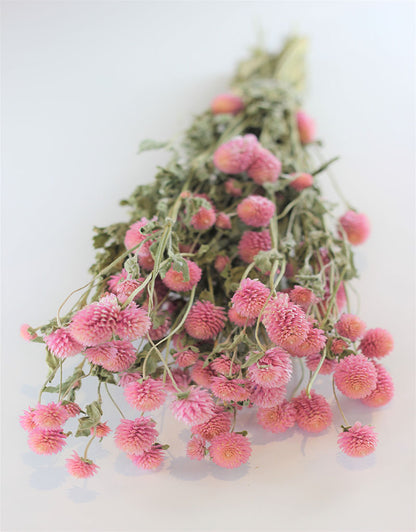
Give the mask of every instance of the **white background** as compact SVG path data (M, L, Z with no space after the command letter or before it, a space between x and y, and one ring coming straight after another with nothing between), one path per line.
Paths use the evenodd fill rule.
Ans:
M413 531L414 461L414 140L414 3L392 2L122 2L15 1L2 3L3 43L2 79L3 83L3 239L2 474L3 530L84 531L176 530L240 531ZM99 475L85 483L66 476L63 456L45 457L30 453L17 414L34 403L46 373L41 346L25 343L18 334L22 321L36 326L52 317L65 295L88 280L87 269L92 260L91 227L127 219L127 214L118 204L137 184L152 180L156 165L165 162L162 154L135 155L142 138L167 139L187 127L193 114L203 111L215 94L224 91L237 61L246 55L259 26L263 27L266 45L275 50L293 29L310 37L308 97L304 106L315 116L328 156L343 156L334 168L347 198L372 219L372 238L356 252L362 278L355 284L361 295L361 316L370 327L385 327L395 336L395 352L385 361L398 389L393 403L377 411L343 400L349 418L374 424L381 440L376 454L358 461L341 455L335 446L340 417L326 434L312 437L293 431L278 438L252 426L253 412L246 415L253 444L251 464L233 472L183 459L188 431L165 413L161 430L162 440L171 443L167 463L156 473L140 472L114 448L111 439L91 448L91 455L102 467ZM118 422L117 411L106 400L105 413L113 428Z

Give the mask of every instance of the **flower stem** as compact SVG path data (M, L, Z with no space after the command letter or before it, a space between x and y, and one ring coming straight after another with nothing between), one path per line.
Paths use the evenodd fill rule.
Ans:
M336 393L335 386L334 378L332 378L332 386L334 397L336 401L337 406L346 426L350 426L350 425L342 409Z
M108 386L107 382L105 382L105 388L110 399L122 417L125 419L125 417L123 413L115 401L110 392Z

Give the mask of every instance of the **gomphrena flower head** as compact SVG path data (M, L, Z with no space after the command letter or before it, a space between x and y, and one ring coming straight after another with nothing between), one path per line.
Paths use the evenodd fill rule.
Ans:
M234 197L240 197L242 194L242 190L241 185L236 179L230 178L225 183L225 188L227 193Z
M259 408L257 412L257 421L263 428L274 433L281 433L294 426L296 422L296 410L294 404L284 399L280 404L270 408Z
M91 435L94 435L99 438L102 438L108 435L111 431L110 427L108 426L106 422L98 423L95 427L91 427Z
M209 420L204 423L197 425L192 426L192 432L202 437L206 440L210 441L216 436L224 432L228 432L231 427L231 413L220 406L216 406L213 415Z
M20 333L22 338L28 341L35 339L37 336L38 335L34 332L30 332L29 329L31 329L30 325L26 324L22 324L20 328Z
M378 442L377 437L372 427L367 425L363 425L359 422L356 422L353 426L340 433L338 437L338 445L343 452L349 456L354 457L361 457L366 456L374 452Z
M370 224L369 220L366 215L362 213L358 213L350 210L345 213L340 219L339 222L346 234L349 242L354 245L359 245L363 243L368 239L370 232Z
M113 340L97 346L86 349L85 354L86 358L94 364L100 365L105 369L112 372L118 372L127 370L132 365L136 359L136 349L130 342L122 340Z
M35 429L37 426L34 419L35 409L31 408L29 408L29 410L23 412L23 413L19 418L20 425L21 425L24 430L29 432Z
M142 453L136 454L131 454L129 457L136 466L142 469L148 470L152 470L157 468L163 463L164 457L164 450L160 444L154 444L150 449Z
M352 399L361 399L367 396L376 388L377 380L377 371L372 361L360 353L356 355L352 354L344 358L338 363L334 373L334 380L337 387L343 394Z
M290 381L292 374L292 363L289 354L280 348L272 348L267 350L264 356L260 358L257 362L248 368L248 376L251 382L265 388L278 388L284 386Z
M344 350L348 349L348 344L344 339L340 338L335 338L332 342L330 348L331 352L337 355L342 354Z
M80 478L88 478L92 476L98 472L99 466L90 460L79 456L74 450L72 456L66 459L66 467L68 471L73 477Z
M239 433L223 433L213 438L209 451L211 458L216 465L229 469L238 467L247 462L251 454L251 446L247 438L240 434Z
M218 255L215 260L214 267L218 273L221 273L226 267L230 262L230 258L226 256L222 255Z
M228 317L231 322L240 327L249 326L251 326L255 324L256 320L256 318L248 318L239 314L236 310L235 307L231 307L228 312Z
M214 154L213 161L216 168L221 171L227 174L238 174L245 171L253 162L258 146L257 138L251 134L236 137L218 147Z
M121 271L111 276L110 277L107 282L107 285L110 292L115 294L118 284L119 284L128 279L128 275L127 271L123 268Z
M294 179L290 182L290 186L299 192L313 185L313 177L311 174L305 173L298 173L294 174L291 174Z
M185 329L188 334L194 338L201 340L208 340L216 337L223 328L225 324L226 318L224 309L215 305L209 301L197 301L192 307L185 321Z
M116 295L118 300L121 304L125 303L130 296L134 293L136 294L134 298L135 300L141 298L139 297L143 294L143 290L140 290L140 285L143 283L144 279L142 276L137 279L127 279L120 282L116 285L114 292Z
M223 212L221 212L217 214L217 215L215 224L217 228L224 229L222 230L227 230L232 228L231 220L230 216Z
M146 335L151 326L150 319L146 310L132 302L124 309L120 311L114 329L115 333L123 340L135 340Z
M61 429L44 429L37 427L29 433L28 442L30 448L37 454L47 454L47 455L59 453L66 444L66 436Z
M146 239L148 235L143 234L140 230L144 227L149 223L148 219L143 216L140 220L132 224L127 231L125 236L124 243L126 249L131 249L138 245ZM138 249L134 250L138 254Z
M357 316L352 314L343 313L335 326L336 331L342 336L351 340L351 341L355 341L362 337L366 328L366 324Z
M314 293L310 289L297 285L295 285L293 289L290 290L289 295L291 301L295 304L299 306L306 312L310 306L312 304L317 302L317 299Z
M150 377L144 380L133 382L127 385L124 390L124 394L127 402L135 408L141 411L152 411L161 407L166 399L166 390L163 381L154 379Z
M140 373L138 372L129 372L127 371L120 374L119 385L124 388L129 384L132 382L134 382L138 381L142 377Z
M309 398L304 390L300 395L293 400L296 411L296 422L300 428L306 431L315 433L320 432L328 428L332 421L332 412L330 406L324 396L315 393L312 389Z
M244 107L244 103L242 99L238 96L234 94L230 93L223 93L225 94L220 94L213 99L211 103L211 109L214 114L231 114L235 115L239 113Z
M285 398L286 392L286 386L284 386L273 388L269 388L265 387L249 382L248 387L250 391L249 400L255 405L264 408L270 408L282 403Z
M175 418L189 425L201 424L211 418L215 411L215 405L208 391L198 387L190 387L184 394L178 395L176 399L173 400L170 406L172 412Z
M270 338L273 342L284 349L293 348L305 341L311 328L304 312L301 308L290 301L287 294L281 293L269 301L263 313L263 323Z
M255 183L261 185L267 182L275 182L281 173L282 165L279 159L267 149L260 147L256 151L254 160L247 170L247 174L252 178Z
M198 360L192 367L191 372L191 376L193 381L200 386L208 388L211 386L212 379L215 375L212 369L208 366L204 367L204 363L202 360Z
M198 352L196 352L190 349L182 351L172 354L175 359L178 366L184 368L190 366L195 363L198 359Z
M155 422L146 417L140 417L133 420L126 419L122 419L118 427L116 428L114 437L116 445L122 450L128 454L140 454L150 449L158 436L158 432L155 428Z
M73 339L80 344L87 346L95 346L110 340L120 317L120 308L115 295L112 294L102 297L99 302L95 302L88 305L79 311L73 317L69 329L69 331Z
M238 250L240 258L246 263L251 263L254 259L257 254L261 251L267 251L271 250L271 240L270 233L267 229L259 232L251 231L245 231L242 236L238 245Z
M205 439L197 435L193 435L193 436L189 441L187 445L187 449L186 454L190 459L201 461L205 458L206 450L206 443Z
M242 280L238 289L233 296L231 300L236 311L239 315L248 318L256 318L258 317L270 294L270 289L257 279L245 278L247 279Z
M255 227L264 227L269 225L271 219L275 213L276 208L274 203L265 197L258 195L250 195L240 202L237 207L237 213L240 219L246 224Z
M176 387L179 388L181 390L186 391L190 385L191 379L189 373L186 369L180 368L172 368L171 372L173 380L168 373L166 376L166 381L165 386L167 391L174 394L178 393ZM173 381L174 381L176 385L175 387Z
M61 403L54 403L53 402L43 405L39 404L35 410L33 415L33 419L37 427L44 429L61 429L61 427L68 419L68 414L66 410Z
M251 392L245 387L246 383L245 379L235 378L228 378L223 375L212 377L211 384L211 389L215 396L222 400L227 402L232 401L236 402L247 400Z
M297 123L299 135L300 139L303 144L307 144L313 142L315 139L315 125L314 121L307 113L300 109L296 114Z
M327 340L327 338L324 331L318 328L310 328L306 337L305 340L298 345L288 348L289 351L292 356L302 357L310 355L315 355L321 352L325 345Z
M213 360L209 365L217 374L224 375L232 375L240 372L240 364L234 361L226 354L222 354Z
M191 218L190 224L197 230L200 231L208 230L210 228L215 224L216 220L216 213L214 208L208 208L201 206L195 214Z
M360 343L360 349L364 355L370 358L381 358L389 354L392 350L394 346L393 338L388 331L380 328L373 329L370 329L366 331Z
M148 332L149 336L153 341L157 341L166 336L170 328L171 324L171 319L169 315L162 311L158 311L156 317L158 323L160 319L162 322L157 326L154 325L153 322Z
M74 339L71 334L69 328L60 328L43 338L48 348L57 358L64 359L69 357L74 356L79 353L83 350L83 346Z
M167 272L163 280L164 283L170 290L180 292L185 292L190 290L199 282L201 278L202 272L201 268L194 262L186 259L186 263L188 267L189 275L189 280L185 281L183 272L174 270L173 265Z
M315 372L319 364L323 354L319 353L310 354L306 356L306 366L310 371ZM333 373L337 365L337 359L331 359L325 358L325 359L318 373L324 375L329 375Z
M390 375L386 369L380 364L374 363L377 373L377 377L376 388L367 396L361 400L365 405L372 407L380 407L385 405L390 402L394 395L394 386L393 381Z

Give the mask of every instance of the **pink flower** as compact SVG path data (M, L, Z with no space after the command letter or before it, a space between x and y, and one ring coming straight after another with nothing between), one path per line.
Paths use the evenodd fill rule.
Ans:
M216 436L224 432L228 432L231 427L231 413L220 406L216 406L214 411L214 415L207 421L201 424L192 426L192 432L202 437L206 440L210 441Z
M160 444L154 444L150 449L142 453L136 454L132 454L129 456L133 463L138 467L142 469L149 470L155 469L161 465L163 461L164 457L164 450Z
M68 471L73 477L80 478L87 478L91 477L96 474L99 468L95 463L88 459L83 458L78 455L74 450L72 456L73 457L66 459L66 467Z
M184 369L180 368L173 368L171 371L172 375L177 387L182 390L187 390L191 381L188 371ZM169 392L176 394L177 392L176 388L173 386L172 379L168 373L166 376L166 384L165 382L166 390Z
M158 436L158 432L155 428L155 422L146 417L139 417L134 420L122 419L120 425L116 428L114 437L116 445L122 450L128 454L140 454L150 449Z
M66 443L66 436L61 429L54 429L50 430L37 427L29 433L28 442L30 448L37 454L55 454L60 452Z
M147 380L133 382L127 385L124 390L124 394L127 402L135 408L142 411L152 411L161 407L166 399L166 393L163 381L150 378L145 379Z
M315 372L319 364L322 357L322 353L313 353L315 354L310 354L306 356L306 366L310 371ZM326 375L332 374L335 369L337 365L337 359L331 359L325 358L325 359L319 371L319 374Z
M209 388L211 386L212 378L214 377L214 373L209 366L204 367L204 363L202 360L198 360L193 366L191 370L191 376L193 381L197 384L201 386Z
M65 402L61 404L63 405L62 406L65 410L68 417L68 418L75 417L81 412L81 409L77 403L73 402Z
M339 220L341 225L347 236L349 242L354 245L359 245L363 243L368 239L370 232L370 223L366 215L362 213L358 213L354 211L347 211Z
M279 348L273 348L266 351L265 355L254 364L248 367L248 377L253 383L265 388L279 388L285 385L290 381L292 374L292 365L290 357L287 353Z
M305 173L298 173L296 174L291 174L291 176L295 178L290 182L290 186L299 192L306 188L307 188L313 185L313 177L311 174Z
M69 331L73 339L80 344L88 346L95 346L110 340L120 316L120 308L115 295L109 295L104 297L98 302L91 303L76 313L73 317L70 326Z
M194 338L202 340L208 340L216 337L223 328L226 320L224 308L215 305L208 301L197 301L192 307L185 321L185 329L188 334Z
M294 426L296 422L296 410L294 404L284 399L282 403L271 408L259 408L257 414L257 419L260 425L265 429L275 433L281 433Z
M227 193L234 197L240 197L242 194L241 184L236 180L232 178L229 178L225 183L225 188Z
M237 207L237 213L240 219L246 224L255 227L264 227L269 225L271 219L275 213L276 208L274 203L265 197L258 195L250 195L241 202Z
M138 372L125 372L120 375L119 384L120 386L124 388L129 384L132 382L134 382L138 381L142 377L140 373Z
M282 165L279 159L268 150L264 148L260 147L256 150L254 161L249 166L247 170L248 176L252 178L254 182L260 185L264 184L266 182L275 182L281 173Z
M297 285L289 292L289 297L293 303L299 306L306 312L311 304L317 303L317 299L314 293L310 289Z
M236 115L244 108L244 103L242 99L238 96L234 94L228 93L217 95L212 101L211 104L211 109L214 114L222 114L224 113Z
M270 294L270 290L262 282L248 278L241 281L240 286L233 296L231 300L236 311L239 315L248 318L257 318L265 304Z
M233 401L237 402L247 400L250 394L249 390L245 388L246 380L237 378L229 379L225 376L221 375L212 378L211 383L211 388L214 395L224 401L228 402Z
M268 230L264 230L259 232L249 231L245 231L242 236L238 245L238 250L240 258L245 262L249 264L254 261L255 256L261 251L267 251L271 250L271 239L270 234Z
M370 358L381 358L389 354L392 350L394 346L393 338L389 332L380 328L373 329L370 329L366 331L360 343L360 349L364 355Z
M128 275L127 271L123 268L119 273L113 275L108 279L107 284L109 291L115 294L118 284L128 279Z
M187 451L186 453L189 458L196 460L200 460L204 459L206 452L205 440L197 435L192 437L189 441L187 445Z
M333 353L337 355L342 354L344 350L348 348L348 345L346 341L340 338L337 338L333 340L330 348L332 353Z
M218 255L215 260L214 266L217 272L220 273L223 271L230 262L230 258L222 255Z
M23 413L19 418L20 425L21 425L24 430L29 432L35 429L37 425L36 424L34 419L35 409L29 408L29 410L23 412Z
M146 270L152 270L154 266L154 260L150 250L151 245L155 242L152 240L148 240L139 248L137 253L138 257L139 265Z
M112 372L118 372L127 370L132 365L136 359L136 349L129 341L114 340L95 347L88 348L85 353L87 359L94 364L100 365L105 369Z
M302 144L307 144L313 142L315 139L315 124L311 117L306 113L301 110L296 113L296 117L299 135Z
M68 328L61 328L48 335L44 337L45 342L49 350L57 357L63 359L74 356L79 353L83 350L83 346L79 343L72 337Z
M263 314L263 322L270 339L279 346L286 349L295 347L304 342L307 338L311 327L303 310L298 306L291 303L287 294L280 293L278 296L270 300L267 305Z
M238 136L223 144L215 151L213 159L214 164L217 169L227 174L238 174L245 171L252 163L259 145L257 139L254 135L248 134L243 137Z
M192 217L190 223L196 230L201 231L206 230L210 228L215 224L216 218L216 214L214 208L208 208L201 206L198 210Z
M334 374L334 380L336 385L341 392L348 397L354 399L361 399L367 396L376 388L377 380L377 372L373 363L362 354L355 355L351 354L341 360L336 367Z
M150 338L154 341L160 340L162 338L166 336L170 328L171 324L171 319L169 315L162 311L163 312L157 312L157 319L164 319L163 323L161 323L158 327L154 328L153 323L148 333Z
M306 338L302 343L294 347L288 348L289 351L292 356L302 357L310 355L315 355L321 352L324 347L326 343L327 339L324 332L320 329L316 328L310 328Z
M234 307L231 307L228 312L228 316L230 321L236 325L240 327L249 326L247 327L253 326L256 322L256 318L247 318L238 314L238 313Z
M238 373L240 370L240 364L233 362L229 356L225 354L223 354L216 358L210 363L210 367L217 373L222 375L226 375L232 374Z
M332 421L332 411L326 399L321 395L317 394L311 389L310 397L309 399L305 391L302 391L300 395L293 400L296 411L296 420L299 427L308 432L318 433L328 428Z
M217 215L215 226L216 224L216 227L225 230L230 229L232 228L230 216L225 213L221 212Z
M173 355L178 365L179 366L184 368L190 366L195 363L198 359L198 353L189 349L190 350L186 350L173 354Z
M142 217L140 220L132 224L127 231L125 236L124 243L125 246L128 250L136 246L142 242L146 239L148 235L142 234L141 229L146 226L149 222L148 218ZM136 248L135 253L139 252Z
M116 285L114 292L116 294L117 298L120 303L125 303L130 296L137 290L144 281L144 277L140 277L137 280L133 279L127 279L120 282ZM140 290L136 295L134 299L138 299L143 293L143 290Z
M356 422L353 426L340 433L338 437L338 445L343 452L349 456L354 457L361 457L366 456L374 452L378 442L377 437L372 427L365 425L361 425L361 422Z
M284 386L273 388L269 388L261 386L257 384L250 384L250 396L249 398L252 403L260 407L265 408L270 408L282 403L285 398L286 391L286 387Z
M68 418L68 414L64 407L63 407L61 403L55 403L51 402L51 403L45 405L39 404L35 410L33 415L33 419L35 423L39 428L46 429L61 429L61 426L66 422Z
M335 328L340 335L351 340L351 341L355 341L361 337L364 333L366 326L364 322L355 315L343 313L336 325L335 324Z
M37 336L37 334L35 333L30 333L29 330L31 328L30 325L26 324L22 324L20 329L20 333L23 339L27 340L28 341L35 339Z
M102 422L93 427L92 426L90 431L91 435L94 435L99 438L102 438L108 435L111 431L110 427L108 426L106 422Z
M189 425L198 425L207 421L213 414L215 409L215 405L209 393L202 388L192 386L185 392L172 401L170 407L175 418Z
M390 375L386 369L382 366L380 364L374 363L377 373L377 377L376 388L366 397L361 399L361 402L368 406L375 407L380 407L385 405L390 402L394 395L394 386L393 381Z
M164 283L171 291L186 292L190 290L200 281L202 273L201 268L197 264L190 260L185 259L187 264L189 272L189 280L185 282L183 273L178 271L174 270L173 266L169 269L165 276L163 280Z
M251 454L251 447L247 438L240 434L234 433L223 433L213 438L209 451L212 459L215 464L228 469L235 468L247 462Z
M115 325L115 333L123 340L135 340L146 335L150 328L151 324L147 311L144 308L137 306L133 301L123 310L119 314L117 322Z

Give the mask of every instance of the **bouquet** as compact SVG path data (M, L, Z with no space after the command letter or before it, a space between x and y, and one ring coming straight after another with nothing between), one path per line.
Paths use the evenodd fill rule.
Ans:
M378 442L373 427L348 421L339 401L339 393L373 407L380 407L391 400L394 391L391 377L379 360L393 351L393 337L383 328L369 328L351 309L349 281L357 277L352 248L366 241L370 230L368 218L346 203L329 168L336 159L323 160L313 120L302 108L300 98L304 81L305 40L291 37L277 55L258 48L238 66L229 93L216 96L208 110L196 117L180 142L142 141L139 151L162 149L171 151L171 162L158 170L153 183L141 185L122 204L130 210L130 221L94 228L95 263L90 267L91 282L68 295L51 321L41 327L22 326L22 337L46 348L47 377L36 402L19 418L31 449L38 454L54 454L65 450L71 438L88 438L82 456L75 451L65 459L68 472L79 479L95 475L99 467L90 456L96 442L110 435L138 468L155 469L163 462L168 445L161 440L151 413L168 402L172 415L190 428L186 455L193 460L210 459L220 467L235 468L247 462L252 452L248 431L235 431L237 414L244 408L255 408L258 423L266 430L279 434L295 426L305 432L318 433L330 427L333 414L327 398L313 388L318 374L332 380L333 395L344 420L338 438L339 448L349 456L360 457L373 453ZM346 212L339 218L333 213L336 206L323 198L319 184L323 175L330 175ZM117 427L109 427L102 406L102 394L107 392L121 416ZM122 387L126 402L138 410L135 419L124 418L123 407L115 402L110 388ZM96 400L82 405L79 392L86 380L96 382ZM70 431L66 423L76 417L76 430ZM74 306L64 313L63 309L71 298ZM294 383L294 364L301 379Z

